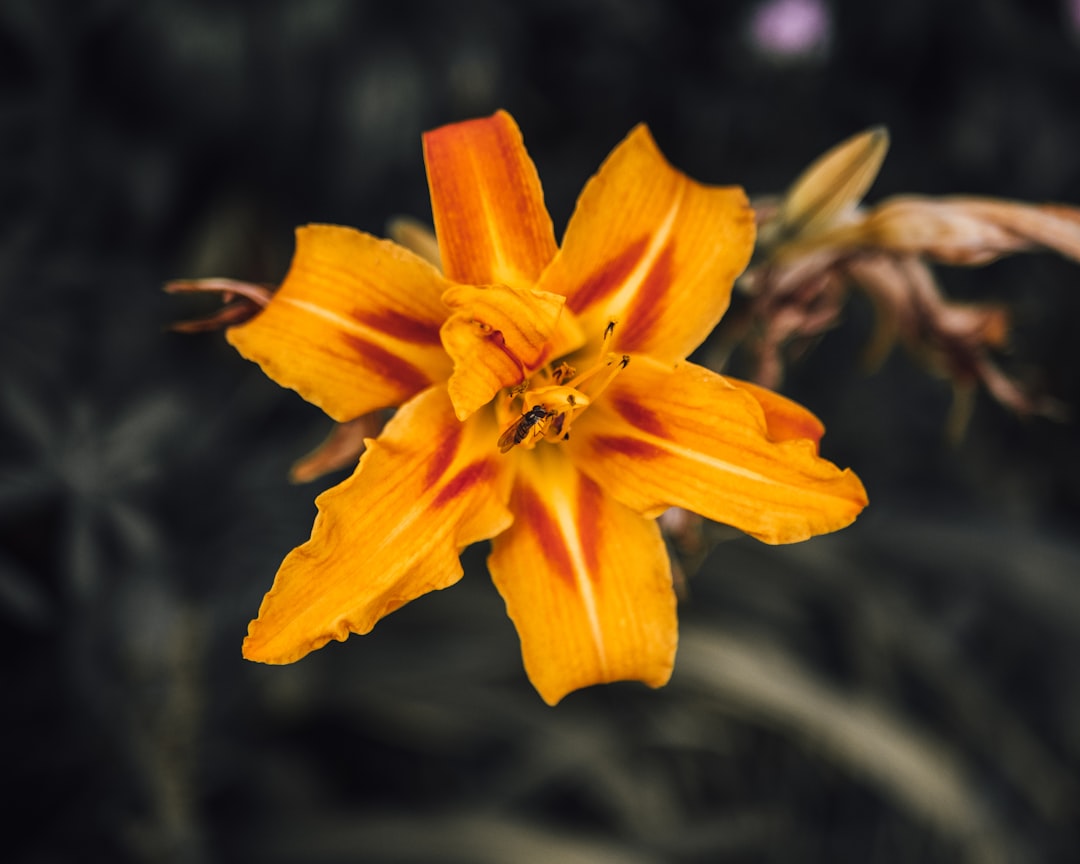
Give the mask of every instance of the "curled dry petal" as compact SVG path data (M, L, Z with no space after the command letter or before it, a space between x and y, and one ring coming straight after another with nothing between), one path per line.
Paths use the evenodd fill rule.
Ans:
M273 293L271 287L225 278L214 277L194 280L174 280L165 284L164 289L167 293L213 293L222 296L223 305L214 313L203 318L177 322L169 328L177 332L191 333L215 330L243 323L249 320L268 304Z
M755 362L753 377L756 383L767 388L777 388L782 382L784 366L783 352L789 345L814 339L835 326L841 315L847 296L847 285L840 266L843 258L830 250L819 250L776 265L764 265L748 273L746 281L752 298L749 313L753 323L748 343Z
M366 448L366 439L377 437L384 424L384 411L365 414L348 422L335 424L324 441L291 466L289 478L293 483L307 483L333 471L354 466Z
M967 364L962 360L974 351L987 347L1001 348L1007 343L1008 317L1004 308L995 304L968 304L949 301L942 295L930 270L921 260L912 256L879 255L855 257L846 266L846 271L879 305L879 322L890 329L916 353L935 353L956 371Z
M979 379L992 395L1002 404L1019 414L1037 415L1061 421L1069 419L1068 407L1056 399L1044 396L1036 396L1026 391L1000 369L985 353L984 354L976 358L976 371Z
M1057 402L1031 394L1002 371L991 358L991 350L1005 347L1008 339L1009 323L1007 309L997 304L954 303L942 295L928 266L917 257L882 254L855 257L846 264L846 272L874 301L878 308L878 330L868 349L868 361L879 362L897 339L932 370L952 380L957 393L948 426L949 438L960 440L971 408L971 385L979 381L997 401L1018 414L1033 414L1060 419L1062 415Z
M1004 255L1043 247L1080 262L1080 211L1060 205L1036 205L982 198L959 197L935 199L918 196L899 196L888 199L870 210L860 220L839 227L818 238L818 243L840 248L879 248L905 254L925 255L943 263L957 265L978 265L988 263Z

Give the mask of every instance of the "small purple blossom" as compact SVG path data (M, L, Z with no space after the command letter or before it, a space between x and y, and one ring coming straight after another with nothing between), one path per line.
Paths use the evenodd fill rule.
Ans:
M755 10L750 20L749 35L752 43L763 53L779 58L799 58L820 52L826 48L831 32L831 16L823 0L765 0ZM1080 0L1069 0L1076 6Z

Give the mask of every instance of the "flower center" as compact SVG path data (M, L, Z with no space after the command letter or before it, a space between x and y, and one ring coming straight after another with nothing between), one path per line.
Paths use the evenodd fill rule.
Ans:
M566 362L545 366L513 388L506 388L496 399L496 412L500 425L504 430L498 440L500 452L505 453L519 445L531 450L541 440L556 442L568 439L572 424L630 362L630 356L603 350L614 329L614 321L605 328L599 359L581 372Z

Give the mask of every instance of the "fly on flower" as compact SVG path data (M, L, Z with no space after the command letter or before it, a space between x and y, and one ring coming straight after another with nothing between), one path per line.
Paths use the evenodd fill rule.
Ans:
M229 341L277 382L296 391L341 423L390 407L398 409L376 438L370 438L353 476L320 495L312 538L286 556L243 644L245 658L287 664L335 639L368 632L385 615L427 592L447 587L463 576L458 553L473 542L492 541L489 570L519 633L526 672L543 699L552 705L572 690L603 682L636 679L656 688L669 680L675 658L677 625L671 567L655 517L673 505L734 526L768 543L794 542L848 525L867 503L861 481L818 456L822 425L811 413L784 398L684 361L726 311L733 282L750 259L755 221L741 188L699 185L668 165L643 125L633 130L586 185L559 247L545 206L540 181L511 116L500 113L427 132L423 144L441 266L390 241L344 227L315 225L298 229L296 254L283 284L256 316L226 332Z
M530 409L509 427L500 437L498 441L500 452L505 453L515 446L522 443L538 423L548 417L553 416L554 412L550 412L540 404Z

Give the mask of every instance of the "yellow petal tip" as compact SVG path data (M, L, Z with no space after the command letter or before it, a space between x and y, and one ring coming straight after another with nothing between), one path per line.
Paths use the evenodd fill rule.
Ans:
M829 226L838 215L856 207L877 177L889 146L889 134L885 125L878 125L855 135L835 146L812 163L800 176L788 191L781 209L781 236L785 239L798 235L807 237Z

